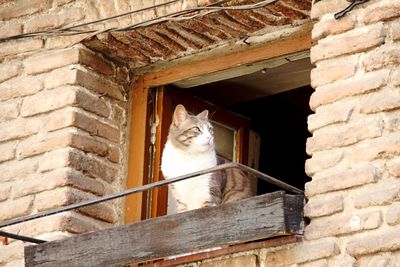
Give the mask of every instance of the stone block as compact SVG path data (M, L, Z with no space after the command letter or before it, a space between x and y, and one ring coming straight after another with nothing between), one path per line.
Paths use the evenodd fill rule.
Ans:
M305 194L310 197L319 194L335 191L346 189L362 185L376 182L379 179L380 175L375 167L369 164L362 164L362 165L353 167L352 169L349 169L323 176L324 177L315 178L310 182L306 183L305 188Z
M326 38L319 41L317 45L311 48L311 62L313 63L330 58L335 57L342 55L359 53L380 45L384 43L385 38L384 27L383 23L379 23L368 26L354 29L350 31Z
M311 74L311 86L314 88L336 81L345 79L351 77L356 73L359 58L358 54L354 56L349 56L338 58L331 59L317 64L317 68L312 69Z
M0 83L4 82L5 81L16 76L20 73L22 69L21 64L19 61L11 61L13 62L4 63L0 65ZM1 37L1 32L0 35Z
M389 76L389 70L378 70L380 71L370 72L364 75L358 77L354 77L344 80L318 87L316 91L311 95L310 102L310 106L312 110L316 110L317 107L331 103L332 103L347 97L352 96L363 94L373 91L387 84Z
M311 114L308 118L308 128L311 133L320 128L326 126L333 124L338 123L348 122L351 116L356 105L356 101L350 101L340 101L325 105L317 108L315 114Z
M304 216L311 218L324 216L329 215L336 213L341 212L344 210L344 206L343 197L340 195L325 195L317 197L311 198L305 206L304 209Z
M23 96L32 95L38 92L43 89L43 81L42 77L34 76L20 76L15 78L8 80L1 84L0 85L0 101L2 101Z
M18 139L32 135L38 132L41 125L41 124L40 120L33 118L29 118L31 119L18 119L6 122L0 123L0 128L2 129L0 132L0 140L1 142L15 139Z
M19 114L20 108L21 99L16 99L16 100L12 100L4 102L0 102L0 123L3 122L12 120L17 118Z
M386 44L381 46L366 54L361 58L361 62L363 66L366 71L370 71L387 67L391 67L393 66L400 65L400 44Z
M301 243L289 248L279 249L275 251L266 253L261 260L265 261L265 267L275 267L286 266L313 261L336 255L340 253L339 248L335 241L329 240L324 241L312 242L305 243Z
M359 21L360 21L366 24L375 23L375 22L384 21L397 17L400 17L400 3L396 1L388 0L382 0L384 1L379 1L366 6L362 11L359 17Z
M29 1L12 1L15 2L11 4L1 8L0 11L0 21L3 20L7 20L21 16L33 14L43 10L49 7L49 1L47 0L31 0Z
M0 221L3 221L29 214L30 213L33 201L33 196L29 196L21 198L6 201L0 203Z
M202 263L200 263L200 267L244 267L242 266L250 267L254 267L258 266L257 263L257 259L256 255L243 255L245 256L233 257L231 258L214 261L210 261Z
M388 251L396 251L400 249L400 229L390 229L376 233L355 238L347 243L346 249L347 253L352 256L357 257L364 255Z
M370 211L372 212L354 214L350 215L342 216L338 217L338 216L333 217L333 216L316 219L312 220L310 224L305 228L305 235L306 240L319 239L325 237L330 237L344 235L348 235L357 232L379 228L382 224L383 220L381 211Z

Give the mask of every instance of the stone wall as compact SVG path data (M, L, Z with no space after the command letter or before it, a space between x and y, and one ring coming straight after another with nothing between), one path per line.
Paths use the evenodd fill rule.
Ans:
M0 221L7 220L66 205L123 190L126 186L129 92L133 76L126 64L113 62L102 55L86 48L79 43L86 35L64 36L58 34L5 41L0 42L0 216ZM22 0L12 1L2 0L0 4L0 38L78 24L170 1L86 0ZM123 200L117 200L5 228L3 230L46 240L50 240L112 226L123 221ZM172 12L199 4L208 4L208 1L179 1L163 7L148 10L107 22L90 25L90 29L100 30L108 27L125 26L153 18L163 13ZM0 246L0 266L23 266L23 242L2 239L4 244Z
M309 103L315 113L308 118L308 126L312 136L307 142L306 150L311 157L306 163L305 168L312 181L306 184L306 195L308 200L304 212L311 222L306 226L303 242L279 247L265 248L187 264L186 266L272 266L305 266L310 267L341 266L399 266L400 258L400 94L400 1L386 0L372 0L360 6L340 20L335 20L332 15L350 4L344 0L321 0L314 3L311 14L315 24L312 34L315 44L311 51L311 61L316 65L311 74L312 85L315 89Z
M312 72L312 85L316 90L309 102L315 113L309 117L309 128L313 135L307 142L307 151L312 157L306 164L306 171L313 179L306 186L306 194L309 200L304 213L312 220L305 230L305 239L302 243L262 249L192 264L206 266L245 266L280 266L395 266L400 260L400 204L399 200L400 190L400 114L398 109L400 104L400 53L400 2L391 0L371 0L339 21L333 20L333 14L349 4L344 0L321 0L314 3L311 15L316 21L312 36L316 43L311 52L311 58L316 67ZM124 64L114 62L79 45L82 35L39 37L0 42L0 221L6 220L122 190L125 186L127 125L129 90L132 74ZM0 1L0 36L4 37L92 20L143 7L145 1L19 0L15 1ZM111 226L123 220L122 203L117 201L62 214L10 227L5 230L48 240ZM8 245L0 245L0 266L23 266L23 242L13 241ZM125 25L158 15L154 9L136 15L97 25L96 29L117 25ZM170 6L171 10L180 9L197 1L184 1Z

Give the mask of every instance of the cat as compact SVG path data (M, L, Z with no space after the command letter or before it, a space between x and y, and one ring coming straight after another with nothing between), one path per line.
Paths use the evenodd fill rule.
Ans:
M184 106L180 104L175 108L166 143L162 155L161 171L166 179L213 167L225 161L217 157L214 143L213 128L208 118L208 111L205 110L196 115L190 115L187 111ZM248 197L254 195L252 191L249 179L243 172L237 169L227 169L217 173L204 174L200 176L175 183L169 184L168 214L178 213L209 206L216 206L228 202Z

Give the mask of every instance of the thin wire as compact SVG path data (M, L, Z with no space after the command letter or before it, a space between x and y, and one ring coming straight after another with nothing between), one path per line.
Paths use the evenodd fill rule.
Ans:
M47 241L30 237L29 237L22 235L11 233L3 231L0 230L0 236L11 238L17 240L18 240L26 242L34 243L38 244L47 242Z
M266 181L276 185L288 191L298 194L303 194L304 192L297 188L283 182L268 175L241 164L229 162L231 163L222 164L211 168L176 177L156 182L131 189L125 191L112 194L94 199L88 200L62 207L30 215L24 216L6 221L0 223L0 228L13 225L24 222L63 212L72 210L118 198L144 191L157 187L180 181L199 176L205 174L219 171L231 168L238 168L249 173L253 174Z
M50 30L21 34L3 38L0 38L0 42L9 40L25 38L37 36L47 36L57 34L75 35L88 33L89 35L83 38L82 40L89 38L100 33L124 31L136 29L138 28L152 25L167 21L180 21L192 19L201 16L203 16L220 11L226 11L230 10L232 11L249 10L261 8L279 1L280 0L265 0L254 4L234 6L220 7L215 5L227 2L227 0L223 0L213 4L212 6L198 7L191 8L175 12L149 20L123 27L114 27L101 30L74 30L72 33L71 29L101 22L127 15L128 13L126 13L107 18L78 25L56 29L50 29ZM180 15L197 12L198 13L190 16L182 16ZM136 10L128 14L136 13L140 11Z

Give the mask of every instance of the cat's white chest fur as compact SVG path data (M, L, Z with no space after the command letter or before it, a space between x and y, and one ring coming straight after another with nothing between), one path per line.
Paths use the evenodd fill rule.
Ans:
M167 142L164 149L162 157L162 164L161 169L166 179L179 176L212 167L217 165L216 156L214 150L212 150L202 153L191 154L175 148L168 142ZM185 204L187 210L201 208L203 204L211 199L209 183L212 175L208 174L175 183L170 189L169 194L169 203L168 212L169 214L183 211L179 209L177 201Z

